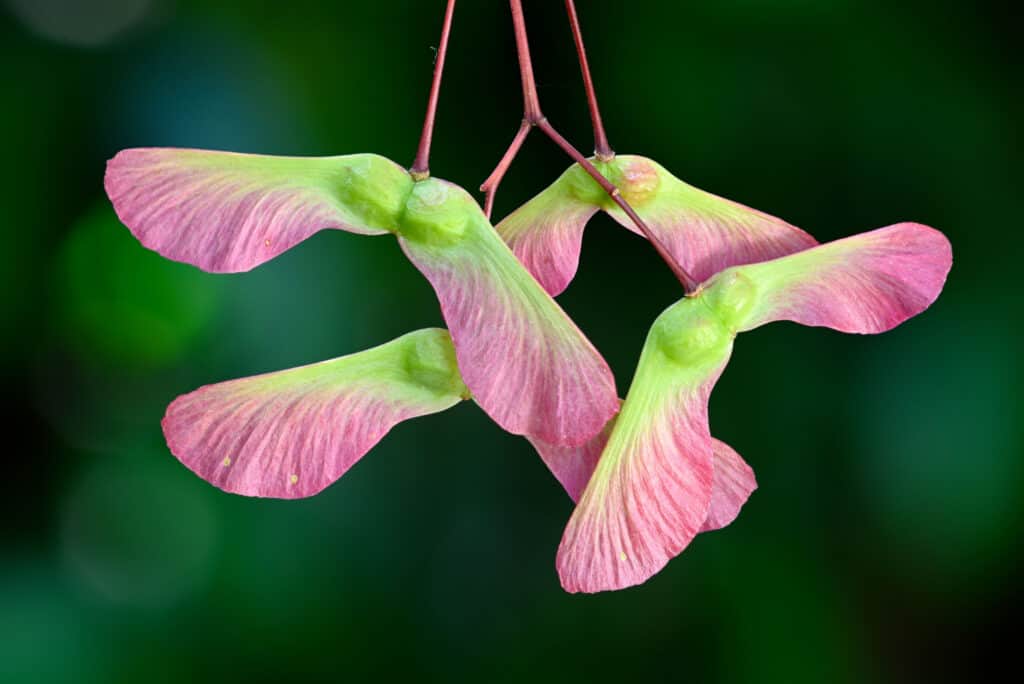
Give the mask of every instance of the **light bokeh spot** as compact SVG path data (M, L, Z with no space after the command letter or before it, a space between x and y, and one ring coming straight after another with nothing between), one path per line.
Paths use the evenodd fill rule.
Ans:
M183 264L172 262L142 247L119 221L110 206L103 203L76 223L58 253L55 290L58 325L74 351L122 366L148 367L165 365L177 360L212 320L220 304L220 289L213 276Z
M143 22L151 13L157 3L152 0L90 0L86 2L79 0L6 0L7 6L23 25L34 33L54 42L81 47L95 47L107 44Z
M89 593L114 604L147 609L166 608L201 590L209 579L218 538L218 519L208 497L214 494L196 486L193 478L173 465L168 456L143 452L98 460L72 487L62 507L60 542L67 570Z

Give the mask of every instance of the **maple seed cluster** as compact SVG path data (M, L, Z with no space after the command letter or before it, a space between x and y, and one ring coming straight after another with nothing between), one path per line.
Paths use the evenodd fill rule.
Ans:
M312 365L203 387L171 402L162 424L170 452L199 476L225 491L250 496L297 498L312 496L338 479L398 423L472 400L502 429L527 438L576 505L557 551L557 570L565 590L588 592L619 589L645 582L701 533L729 525L757 485L752 471L735 450L710 435L707 402L740 333L780 319L862 335L885 332L928 308L941 292L952 262L951 245L941 233L924 225L905 222L825 244L784 221L690 186L648 157L614 154L603 125L574 1L565 0L593 123L595 156L587 159L541 113L520 0L510 0L524 99L523 119L506 153L482 186L483 207L463 188L430 175L429 156L456 0L448 0L420 145L409 170L374 153L304 159L160 147L122 150L108 164L104 187L121 221L146 248L213 273L249 271L324 229L394 236L402 252L431 283L448 329L420 329L378 347ZM555 300L576 274L585 224L599 211L650 242L684 288L681 296L651 327L625 400L621 400L608 364ZM494 226L489 218L500 182L532 130L537 129L569 155L574 164L550 186Z

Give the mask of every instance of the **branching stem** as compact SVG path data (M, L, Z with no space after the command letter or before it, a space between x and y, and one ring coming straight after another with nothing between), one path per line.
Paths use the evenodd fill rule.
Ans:
M539 100L526 29L525 19L521 0L510 0L510 3L522 85L524 97L524 119L534 124L543 117L540 107Z
M511 9L524 96L524 118L519 130L496 168L481 187L485 194L485 210L489 218L496 189L521 148L531 129L537 127L588 173L636 225L677 277L687 294L695 292L699 284L670 254L665 247L623 197L619 189L554 128L541 111L535 81L521 0L510 0ZM585 56L580 49L582 64L586 65ZM590 70L583 65L586 80ZM592 112L597 112L596 101Z
M524 118L512 142L502 157L495 169L482 185L480 189L485 193L485 202L484 211L489 220L492 213L495 194L505 174L525 141L533 126L531 122Z

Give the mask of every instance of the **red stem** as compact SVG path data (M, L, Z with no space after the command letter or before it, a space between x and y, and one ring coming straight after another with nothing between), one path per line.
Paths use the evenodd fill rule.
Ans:
M522 123L513 140L496 167L479 189L485 193L484 209L486 216L490 219L497 189L521 148L530 131L544 116L540 108L533 66L527 38L525 20L521 0L510 0L523 93L524 110Z
M479 189L485 193L485 202L484 209L487 219L491 219L495 195L503 178L526 139L533 126L531 122L524 118L513 140L493 172L485 181Z
M525 20L521 0L510 0L511 9L524 98L524 119L535 125L544 116L541 112L530 51L528 43Z
M588 102L594 135L594 142L595 154L600 161L609 161L614 158L614 152L609 143L600 112L595 88L590 69L580 24L574 0L565 0L565 4L572 30Z
M432 83L422 132L415 159L409 170L414 179L419 180L429 177L429 160L438 103L445 62L452 24L456 0L448 0L440 42L435 62Z

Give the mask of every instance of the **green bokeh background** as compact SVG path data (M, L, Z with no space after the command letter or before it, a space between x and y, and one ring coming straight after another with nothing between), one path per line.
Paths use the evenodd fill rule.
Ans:
M1016 656L1015 630L1022 606L1020 542L1024 482L1020 342L1022 58L1009 4L803 0L695 2L583 0L579 3L612 142L622 152L647 154L698 186L781 216L825 241L904 220L933 224L951 237L956 261L943 296L929 311L882 337L857 337L781 323L743 336L712 400L712 429L752 463L761 484L735 524L701 538L645 586L612 594L570 597L559 589L553 555L572 506L525 441L502 433L472 404L399 426L341 481L310 501L253 501L221 493L179 466L163 444L158 422L169 400L202 384L313 362L372 346L442 320L429 286L388 239L324 233L247 275L211 276L145 251L117 222L101 190L105 160L124 147L173 145L283 154L376 152L408 164L417 142L443 0L240 2L228 0L4 0L0 5L0 127L3 131L0 362L8 436L0 501L0 682L415 681L979 682ZM519 124L521 106L506 2L463 0L457 14L432 163L435 174L473 189L486 176ZM587 231L580 274L560 301L608 359L625 390L649 323L681 293L651 248L604 217ZM583 148L590 132L562 2L526 0L542 100L550 119ZM533 137L502 188L496 211L501 216L551 181L567 164L553 147Z

